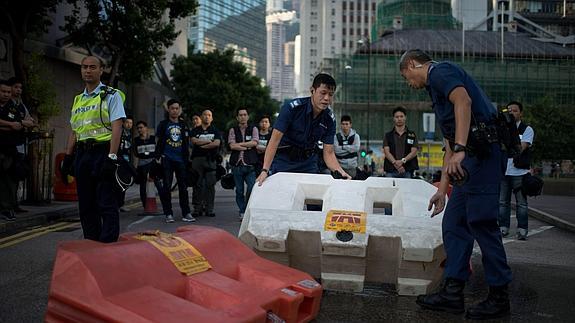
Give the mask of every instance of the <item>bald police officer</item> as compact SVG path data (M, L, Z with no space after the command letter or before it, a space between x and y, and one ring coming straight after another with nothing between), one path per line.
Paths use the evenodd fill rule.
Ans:
M500 317L509 313L510 307L507 287L512 278L498 225L498 209L499 189L505 157L502 153L499 142L494 140L496 111L490 100L469 74L460 67L450 62L435 62L422 50L409 50L400 58L400 72L412 88L419 89L426 88L431 98L434 111L443 133L446 151L444 158L442 175L438 191L430 198L429 209L433 208L432 217L445 209L442 225L443 242L447 257L444 274L445 280L443 287L436 293L418 296L417 303L427 309L461 313L465 311L463 292L464 286L470 275L469 264L475 240L481 248L486 280L489 286L489 293L487 299L467 309L467 317L473 319L488 319ZM460 185L454 185L447 207L444 205L450 177Z

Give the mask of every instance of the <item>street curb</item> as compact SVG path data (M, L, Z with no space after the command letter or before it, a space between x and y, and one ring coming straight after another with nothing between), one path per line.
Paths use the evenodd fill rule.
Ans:
M569 222L552 215L548 213L532 207L528 207L528 214L533 217L537 219L557 227L568 231L575 232L575 224Z
M0 223L0 234L10 233L24 228L35 226L39 226L44 224L72 218L78 218L78 206L76 201L72 205L63 207L58 210L51 210L49 205L47 207L47 211L39 214L34 214L23 217L19 217L16 221ZM138 196L130 199L125 199L125 204L129 205L141 202Z

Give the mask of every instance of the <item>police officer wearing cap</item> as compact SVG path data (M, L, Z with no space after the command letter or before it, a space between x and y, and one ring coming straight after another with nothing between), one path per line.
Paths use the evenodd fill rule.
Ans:
M400 72L412 88L419 89L426 88L431 98L434 110L443 134L446 148L442 175L438 191L430 198L429 209L433 208L432 217L445 209L442 225L444 247L447 257L444 273L445 282L438 292L417 297L417 304L427 309L461 313L465 311L463 289L470 275L469 263L475 240L481 248L485 277L489 287L487 299L467 309L467 317L471 319L488 319L500 317L509 313L510 307L508 293L508 285L512 279L512 273L508 265L497 220L498 214L499 185L503 175L505 157L501 150L500 143L492 136L497 112L490 100L469 74L460 67L450 62L435 62L422 50L408 50L400 59ZM445 206L445 199L450 177L461 185L454 185L449 201Z
M76 179L79 211L84 238L107 243L117 241L119 234L119 215L117 194L119 193L115 178L118 162L117 154L121 138L123 118L127 117L124 110L124 95L118 90L107 86L100 82L104 67L102 62L98 57L88 56L81 61L81 73L85 86L84 91L75 97L71 112L70 120L72 131L69 137L62 169L63 173L69 174L74 163L74 175ZM75 161L73 157L74 149L76 152Z
M314 79L310 90L312 96L295 99L283 105L280 111L265 152L263 167L257 179L258 185L262 184L269 175L279 172L318 173L318 158L316 144L319 140L323 142L323 158L329 170L339 172L343 178L351 178L340 166L334 154L334 140L336 129L334 113L330 107L333 101L333 96L336 89L336 83L331 75L320 73Z

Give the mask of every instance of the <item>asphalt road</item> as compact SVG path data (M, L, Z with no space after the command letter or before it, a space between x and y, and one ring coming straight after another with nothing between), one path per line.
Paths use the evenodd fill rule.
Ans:
M575 297L575 235L530 218L530 237L526 242L513 239L504 239L509 262L514 274L514 280L510 287L512 313L503 322L574 322L575 308L571 303ZM45 311L53 263L59 241L83 238L77 220L28 229L15 235L0 238L0 322L41 322ZM316 322L458 322L464 320L463 315L454 315L424 311L415 304L413 297L399 297L388 289L375 286L359 294L324 292L320 313ZM240 225L232 191L218 191L216 199L216 218L200 217L196 223L200 225L217 226L236 236ZM121 214L121 232L157 229L166 232L174 232L177 227L188 224L181 221L179 209L175 207L176 223L166 224L161 216L140 216L141 206L132 205L133 211ZM478 249L473 258L474 273L466 288L466 304L477 302L486 296L480 253Z

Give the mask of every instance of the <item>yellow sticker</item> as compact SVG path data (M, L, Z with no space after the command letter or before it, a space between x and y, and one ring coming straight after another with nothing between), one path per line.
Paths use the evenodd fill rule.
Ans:
M201 253L194 247L182 238L174 236L171 234L161 232L157 230L137 234L135 238L140 240L147 241L162 252L176 267L181 273L189 276L197 273L206 271L212 267Z
M366 212L351 211L341 210L330 210L327 214L324 227L324 231L349 231L357 233L366 233L366 224L367 216Z

